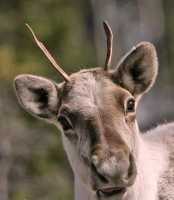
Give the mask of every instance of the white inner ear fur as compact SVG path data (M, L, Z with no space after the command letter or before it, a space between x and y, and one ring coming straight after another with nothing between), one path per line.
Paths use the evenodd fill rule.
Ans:
M151 43L147 42L141 42L135 47L133 47L131 51L127 53L119 63L117 68L116 69L114 77L119 81L122 86L129 90L132 94L137 95L141 94L148 91L154 83L155 80L157 75L158 69L158 61L155 47Z
M50 117L52 113L56 111L58 102L58 93L55 84L51 81L47 79L40 77L32 75L24 75L26 74L17 76L14 83L16 92L18 99L21 104L23 108L32 114L39 116L46 115ZM41 95L45 95L44 97L48 99L45 103L44 101L45 100L41 98Z

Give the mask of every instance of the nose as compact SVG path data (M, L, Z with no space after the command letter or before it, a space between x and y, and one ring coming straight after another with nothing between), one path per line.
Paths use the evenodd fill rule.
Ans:
M97 152L92 155L91 159L93 168L99 178L106 182L106 179L108 183L111 180L120 179L124 179L127 177L129 169L130 163L129 156L126 155L124 151L122 151L112 152L108 150L104 150L104 151L101 152L101 151L97 153Z
M97 166L99 165L99 161L98 156L94 155L92 157L92 171L94 172L98 179L104 183L108 183L109 181L105 175L99 171Z

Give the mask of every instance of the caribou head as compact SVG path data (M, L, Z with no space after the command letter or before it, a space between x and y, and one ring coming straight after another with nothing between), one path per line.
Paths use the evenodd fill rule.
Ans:
M64 82L58 84L53 81L40 77L26 74L17 76L14 83L17 96L20 103L25 110L38 118L43 119L56 125L62 132L63 143L75 176L79 178L80 182L99 199L106 198L123 199L129 189L136 181L138 169L137 164L137 160L139 156L139 133L136 118L136 110L137 104L141 96L150 89L153 84L156 77L158 68L156 51L153 45L148 42L141 42L130 50L121 60L115 68L108 68L111 62L112 50L112 32L107 22L103 23L107 41L107 52L106 61L104 67L82 70L68 76L59 65L55 61L44 45L37 38L31 28L27 25L32 33L37 45L38 45L60 75L64 78Z

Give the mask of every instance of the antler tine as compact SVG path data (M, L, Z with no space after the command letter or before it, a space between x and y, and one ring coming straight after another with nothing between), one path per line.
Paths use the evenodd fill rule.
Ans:
M62 75L65 81L69 82L70 80L69 76L64 72L62 68L58 65L53 57L49 52L45 46L44 47L43 43L38 40L34 32L31 27L27 24L26 25L32 34L35 41L37 45L42 51L44 54L48 59L51 63L54 68L54 70L55 68L57 72L58 71L60 75Z
M105 32L107 40L107 52L105 64L104 70L105 70L107 71L111 63L112 53L113 36L113 34L111 28L106 20L105 22L104 20L103 25Z

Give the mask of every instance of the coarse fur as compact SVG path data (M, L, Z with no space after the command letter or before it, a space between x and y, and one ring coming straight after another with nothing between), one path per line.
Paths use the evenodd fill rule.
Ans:
M161 125L154 129L146 133L140 133L136 119L136 110L137 104L142 95L148 91L154 83L158 72L158 62L155 48L151 43L143 42L136 46L119 62L118 66L114 69L105 70L102 68L89 69L80 71L69 76L70 81L58 84L50 80L36 76L30 75L20 75L15 78L15 88L18 99L23 108L33 115L39 118L50 122L54 124L61 130L64 147L74 174L75 190L75 199L80 200L170 200L174 199L174 123Z

